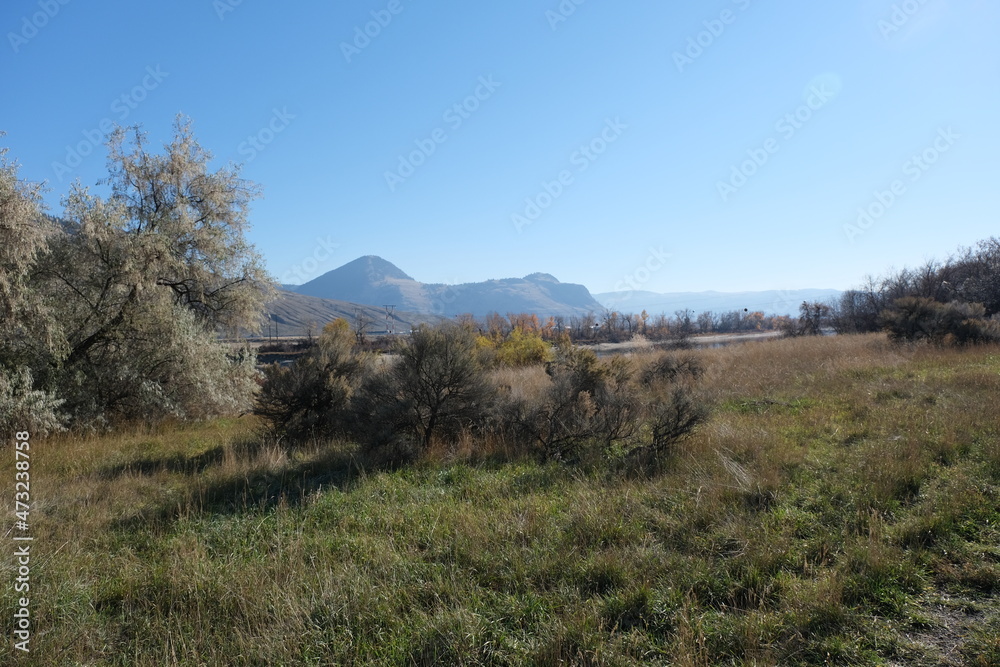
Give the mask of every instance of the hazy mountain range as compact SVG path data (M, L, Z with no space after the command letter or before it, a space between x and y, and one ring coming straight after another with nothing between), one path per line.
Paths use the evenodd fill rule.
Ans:
M572 316L601 311L602 307L583 285L562 283L549 274L536 273L520 278L511 278L455 285L419 283L390 262L376 256L364 256L299 286L284 286L288 290L303 295L380 306L391 304L400 310L451 318L459 314L470 313L476 316L484 316L492 312L532 312L542 317L553 315Z
M596 293L595 298L606 308L627 312L640 312L644 310L653 315L664 313L672 315L679 310L689 309L698 313L709 311L719 313L737 310L761 311L768 315L797 315L802 301L827 303L839 297L841 291L830 289L801 289L784 291L779 290L744 292L720 292L714 291L696 292L660 293L644 291Z
M269 308L268 327L279 335L299 335L311 327L315 332L326 322L341 317L354 321L359 315L370 321L369 331L386 330L386 305L393 306L393 331L404 331L419 323L432 322L467 313L482 317L490 313L534 313L540 316L581 316L591 312L599 317L607 309L636 313L644 310L653 315L664 313L671 315L678 310L725 312L735 310L763 311L767 314L796 314L802 301L828 301L840 295L837 290L812 289L731 293L715 292L656 293L647 291L613 292L594 295L583 285L562 282L547 273L534 273L522 278L511 278L455 285L420 283L387 260L372 255L359 258L301 285L285 285Z

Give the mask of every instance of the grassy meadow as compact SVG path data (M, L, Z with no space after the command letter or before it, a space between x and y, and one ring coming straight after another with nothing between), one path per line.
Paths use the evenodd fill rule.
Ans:
M470 438L455 450L437 449L414 466L386 470L366 461L349 443L322 443L290 453L258 436L260 425L252 416L96 435L63 435L32 442L32 652L23 655L6 642L4 664L43 665L929 665L999 665L1000 646L1000 347L897 346L880 335L788 339L695 351L707 370L699 385L712 415L654 476L591 460L577 465L546 464ZM541 369L509 371L507 381L528 393ZM9 448L3 494L14 497L13 453ZM15 592L4 584L3 609L15 608ZM17 568L11 556L2 560L8 582Z

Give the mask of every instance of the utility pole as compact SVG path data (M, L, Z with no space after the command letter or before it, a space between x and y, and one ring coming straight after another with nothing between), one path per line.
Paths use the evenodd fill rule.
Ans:
M387 334L391 335L394 333L393 320L392 314L395 307L395 305L383 305L386 310L386 330Z

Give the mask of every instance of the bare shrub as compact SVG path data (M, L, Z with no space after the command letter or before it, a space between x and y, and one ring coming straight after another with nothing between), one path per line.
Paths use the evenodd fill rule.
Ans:
M287 438L290 443L299 443L309 439L334 437L350 431L350 402L359 385L368 359L354 350L355 339L344 319L327 324L315 346L289 368L273 364L265 368L265 382L253 411L268 420L273 431L278 435Z
M628 444L626 453L627 459L650 465L661 463L677 454L674 445L692 433L696 427L707 419L708 413L704 400L696 397L694 385L705 373L705 367L695 354L677 354L667 353L659 356L646 365L639 374L640 382L635 389L641 398L640 418L643 426Z
M668 393L660 395L648 405L647 414L649 429L648 441L630 450L630 456L650 462L661 461L674 455L674 445L692 433L696 427L703 423L708 418L708 411L704 404L695 401L689 389L682 387L676 387Z
M396 349L397 359L369 374L360 390L354 412L354 433L370 449L391 447L398 449L401 455L409 455L411 448L425 452L435 438L456 438L464 429L473 428L484 421L492 400L493 387L488 377L489 353L477 345L475 336L468 328L452 325L419 328Z
M686 378L697 380L704 374L705 370L703 365L695 355L691 354L680 355L668 354L662 354L644 368L641 377L644 384L652 384L660 382L673 382L682 380Z
M694 356L663 355L638 372L634 361L621 357L600 361L592 351L563 342L558 346L555 360L545 367L551 381L540 395L527 400L511 391L506 393L497 404L495 421L506 435L534 448L543 458L561 461L579 461L589 449L599 450L607 456L615 456L621 453L653 459L670 454L670 446L691 432L708 414L694 399L688 384L704 373L700 364Z
M643 417L639 391L633 381L635 373L633 365L627 357L615 356L602 364L603 370L601 382L595 391L594 398L597 405L594 422L594 433L606 451L616 445L627 443L636 435Z

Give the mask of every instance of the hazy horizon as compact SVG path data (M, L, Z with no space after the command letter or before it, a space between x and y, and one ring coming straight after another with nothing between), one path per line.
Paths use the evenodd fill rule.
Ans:
M678 294L726 294L726 295L775 291L780 290L689 290L665 292L660 292L652 290L636 289L629 288L627 284L621 285L622 289L617 289L598 291L581 282L594 296L613 293L628 294L641 294L646 293L659 295ZM411 277L415 281L427 284L436 284L455 285L464 283L430 283L413 275L403 267L389 259L376 254L372 254L357 257L314 276L302 283L290 282L292 283L279 282L280 286L300 287L306 283L361 259L368 257L376 257L391 264ZM482 282L494 280L522 279L533 274L547 274L551 275L561 282L566 283L558 276L544 270L539 270L520 275L499 275L480 281L466 281L470 282ZM789 291L843 291L831 288L812 286L789 288Z

